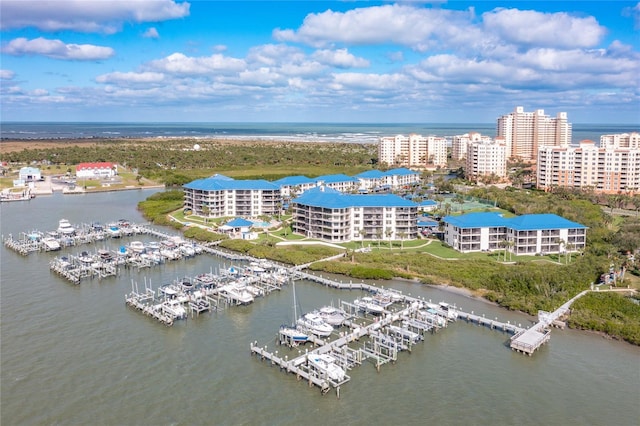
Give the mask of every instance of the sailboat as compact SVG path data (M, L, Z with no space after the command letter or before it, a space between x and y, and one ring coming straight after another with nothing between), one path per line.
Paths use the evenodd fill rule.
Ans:
M294 344L305 343L309 340L309 336L298 328L296 325L285 325L280 326L280 335L288 338ZM296 302L295 287L295 282L292 283L293 293L293 319L297 318Z

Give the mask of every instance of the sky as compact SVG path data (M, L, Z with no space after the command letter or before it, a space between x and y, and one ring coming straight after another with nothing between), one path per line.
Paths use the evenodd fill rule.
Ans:
M351 1L57 0L1 0L0 5L0 112L2 121L107 122L319 122L384 123L489 123L523 105L526 112L542 109L551 116L567 111L570 123L640 123L640 1L405 1L399 2Z

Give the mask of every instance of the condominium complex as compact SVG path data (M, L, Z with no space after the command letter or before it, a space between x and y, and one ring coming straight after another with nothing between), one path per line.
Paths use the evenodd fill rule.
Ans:
M467 147L470 142L491 141L491 137L487 136L484 136L477 132L471 132L461 135L457 135L453 137L452 142L452 160L461 160L465 158L467 154Z
M518 158L524 160L536 160L537 155L540 148L550 146L569 146L572 139L572 126L567 120L567 112L559 112L555 119L544 114L544 110L539 109L534 112L525 112L522 106L518 106L514 111L497 119L497 137L503 137L507 148L507 157L512 158Z
M255 217L262 215L276 215L280 207L281 199L281 191L279 186L265 180L237 180L221 175L215 175L208 178L195 180L183 186L184 190L184 207L191 210L196 215L207 217L230 217L234 216Z
M500 178L506 177L507 166L507 162L506 146L503 140L499 139L495 141L491 140L482 140L478 139L477 141L471 141L467 143L467 148L465 172L466 179L473 181L477 181L484 176L494 176Z
M581 251L585 248L587 227L554 214L535 214L506 218L496 212L482 213L470 213L458 216L447 216L442 219L445 224L445 242L455 249L462 252L471 252L507 250L517 255L530 255Z
M539 189L550 189L554 187L589 188L601 193L614 194L623 192L636 193L640 192L640 134L635 132L630 134L602 135L600 146L596 146L594 142L586 140L581 142L578 147L544 147L539 150L537 172L537 184Z
M410 134L409 136L399 135L391 137L382 137L379 142L378 149L378 158L380 163L388 165L396 165L406 167L446 167L447 163L447 141L445 137L429 136L425 136L414 134Z
M315 238L335 242L346 242L354 240L375 239L382 240L415 239L417 235L417 217L418 205L411 201L392 194L377 195L347 194L326 187L320 186L307 191L292 201L293 206L292 231L310 238Z
M184 207L192 211L194 215L213 218L238 216L245 217L256 217L262 215L276 215L278 211L289 199L300 195L313 188L320 187L337 191L341 193L352 192L366 193L373 192L381 192L408 187L417 184L420 180L420 173L404 168L398 168L383 172L379 170L371 170L352 177L343 174L325 175L314 178L303 176L290 176L271 182L264 180L237 180L218 174L208 178L196 180L184 185Z

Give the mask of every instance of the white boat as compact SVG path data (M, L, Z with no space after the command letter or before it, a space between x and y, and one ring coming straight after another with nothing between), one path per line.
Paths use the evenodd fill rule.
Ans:
M135 253L141 253L145 251L145 247L143 243L140 241L133 241L129 243L129 250Z
M280 330L280 335L287 337L292 345L297 345L301 343L305 343L309 341L309 337L299 326L295 325L281 325ZM294 281L292 285L293 293L293 318L297 318L295 285Z
M249 292L246 289L238 287L235 283L231 283L221 287L221 291L227 294L228 297L234 301L239 304L246 305L252 303L254 300L254 296Z
M340 382L344 380L346 375L345 371L336 363L336 359L327 354L318 354L312 353L307 355L309 366L314 368L321 375L335 382Z
M57 231L59 233L66 236L74 234L76 230L75 229L70 223L67 219L61 219L58 226Z
M291 342L295 345L296 344L305 343L309 340L309 336L299 328L297 327L285 325L281 325L280 330L280 334L285 336L289 338Z
M315 312L320 318L328 324L335 326L341 326L347 318L347 314L344 310L330 306L324 306Z
M106 229L106 235L112 238L120 238L121 236L120 228L116 225L114 224L110 224Z
M354 300L353 304L357 306L361 310L374 314L382 314L384 311L384 307L377 303L370 297L362 297L362 298Z
M42 243L46 251L53 251L60 250L61 248L60 244L57 239L56 239L52 237L46 237L42 239Z
M440 308L447 313L447 316L449 320L454 321L452 320L457 320L458 316L458 314L457 309L453 306L445 302L440 302L439 305Z
M444 317L440 315L432 308L428 308L427 310L419 310L417 313L417 317L421 320L433 325L440 327L445 327L448 321Z
M161 304L161 308L163 312L172 316L176 319L182 319L188 317L185 309L179 301L175 299L169 299Z
M453 321L457 319L458 315L456 310L444 302L440 304L428 303L426 304L429 309L438 315L449 321Z
M318 314L312 313L307 313L301 317L297 320L297 324L304 329L318 336L325 337L330 336L333 331L333 326L325 322Z

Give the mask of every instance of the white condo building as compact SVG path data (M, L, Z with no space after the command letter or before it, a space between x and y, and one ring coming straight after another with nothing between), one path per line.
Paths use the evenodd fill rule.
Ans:
M569 146L572 138L572 126L567 120L567 112L561 112L554 118L544 114L544 110L539 109L534 112L525 112L523 107L517 106L514 111L497 119L497 137L504 137L509 158L519 158L525 160L536 160L539 148L549 146Z
M635 132L630 134L610 135L602 135L600 147L596 146L594 142L587 140L583 141L576 147L544 147L539 150L537 172L537 182L538 188L547 190L556 187L583 188L591 188L597 192L612 194L623 192L632 193L640 193L640 134Z
M471 132L461 135L457 135L453 137L452 142L452 160L461 160L466 157L467 153L467 147L470 142L491 141L491 137L487 136L484 136L477 132Z
M506 146L502 140L494 141L490 140L478 140L468 142L467 148L465 174L466 178L471 181L478 181L481 177L494 175L501 178L506 177L507 171L507 153Z
M447 163L447 141L445 137L429 136L425 136L414 134L408 136L398 135L391 137L382 137L379 142L378 147L378 156L379 162L388 165L396 165L406 167L446 167Z

